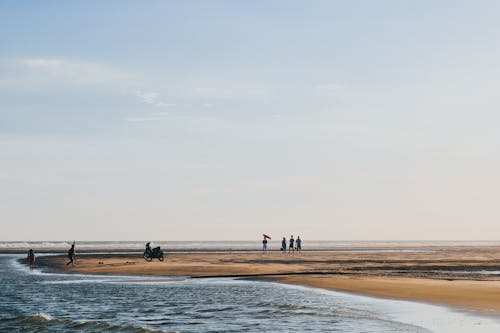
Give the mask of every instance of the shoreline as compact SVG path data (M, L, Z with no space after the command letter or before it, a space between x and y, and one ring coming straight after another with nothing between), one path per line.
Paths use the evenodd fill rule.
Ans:
M255 278L261 281L273 282L321 289L377 298L418 302L448 307L455 309L500 318L500 284L497 280L493 282L479 281L453 281L419 278L384 277L348 276L337 275L326 280L324 276L313 275L307 276L287 275L289 276L267 276Z
M292 255L277 253L240 252L168 253L163 263L158 261L148 262L138 255L114 253L110 254L85 254L77 257L77 266L66 266L67 258L61 255L38 257L37 267L50 272L101 275L158 276L201 278L217 278L228 277L273 282L317 288L380 298L395 299L428 303L500 317L500 247L452 248L443 248L438 252L403 252L399 253L369 252L313 252Z

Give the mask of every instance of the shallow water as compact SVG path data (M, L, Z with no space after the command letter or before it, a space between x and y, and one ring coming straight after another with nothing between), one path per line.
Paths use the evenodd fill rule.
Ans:
M29 270L12 256L0 256L0 332L7 332L260 332L264 331L279 332L289 331L326 332L500 332L500 323L496 319L474 316L440 307L417 303L376 299L309 288L287 286L279 284L225 279L205 279L199 280L166 278L159 281L157 277L123 277L47 274Z

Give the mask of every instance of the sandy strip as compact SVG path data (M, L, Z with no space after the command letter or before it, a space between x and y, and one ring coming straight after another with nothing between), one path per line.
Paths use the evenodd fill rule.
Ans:
M454 307L466 310L470 310L500 316L500 281L472 281L456 280L452 281L420 278L380 277L352 276L330 276L312 275L310 276L295 276L263 277L258 279L262 280L320 288L337 291L348 292L370 296L425 302Z
M335 253L327 252L304 253L292 255L275 252L266 254L258 253L180 253L168 254L164 262L155 261L147 262L138 255L122 254L112 254L104 255L92 254L79 256L75 266L66 266L66 258L61 256L39 257L37 264L53 271L71 273L124 275L187 276L197 277L244 276L270 281L308 286L375 296L427 302L475 310L500 316L500 275L492 274L478 274L479 271L500 271L500 247L451 247L435 249L431 252L368 253L350 252Z

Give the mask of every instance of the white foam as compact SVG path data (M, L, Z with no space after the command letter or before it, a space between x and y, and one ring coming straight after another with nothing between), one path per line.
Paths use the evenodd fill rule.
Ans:
M303 250L328 250L343 251L348 250L353 252L355 247L359 251L371 251L375 250L379 251L383 248L390 252L395 252L399 251L412 252L423 246L489 246L500 245L500 241L325 241L303 240ZM259 237L254 241L153 241L154 246L160 246L163 248L178 251L197 251L208 250L212 251L217 250L223 251L252 250L260 250L261 245ZM15 251L26 251L31 248L37 252L64 251L70 248L72 241L29 241L5 242L0 242L0 251L4 250ZM82 251L135 249L140 250L144 249L145 241L76 241L77 249ZM281 240L274 239L269 242L269 248L276 250L280 248ZM402 249L392 249L392 247L398 247Z
M380 319L385 319L389 318L390 320L424 328L436 333L468 333L473 332L496 333L500 332L500 319L489 316L480 315L470 312L460 311L445 307L418 302L376 298L326 290L323 289L280 284L288 288L297 288L301 289L312 290L317 293L329 295L345 300L347 304L352 304L353 308L371 312Z
M40 312L35 316L40 317L47 321L52 321L53 319L53 317L49 314L42 312Z

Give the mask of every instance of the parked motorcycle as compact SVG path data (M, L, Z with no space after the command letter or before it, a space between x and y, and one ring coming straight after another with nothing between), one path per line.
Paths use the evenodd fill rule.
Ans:
M163 261L164 259L164 252L159 246L152 249L151 248L149 245L151 243L147 243L146 246L143 256L146 261L151 261L156 258L160 260L158 261Z

